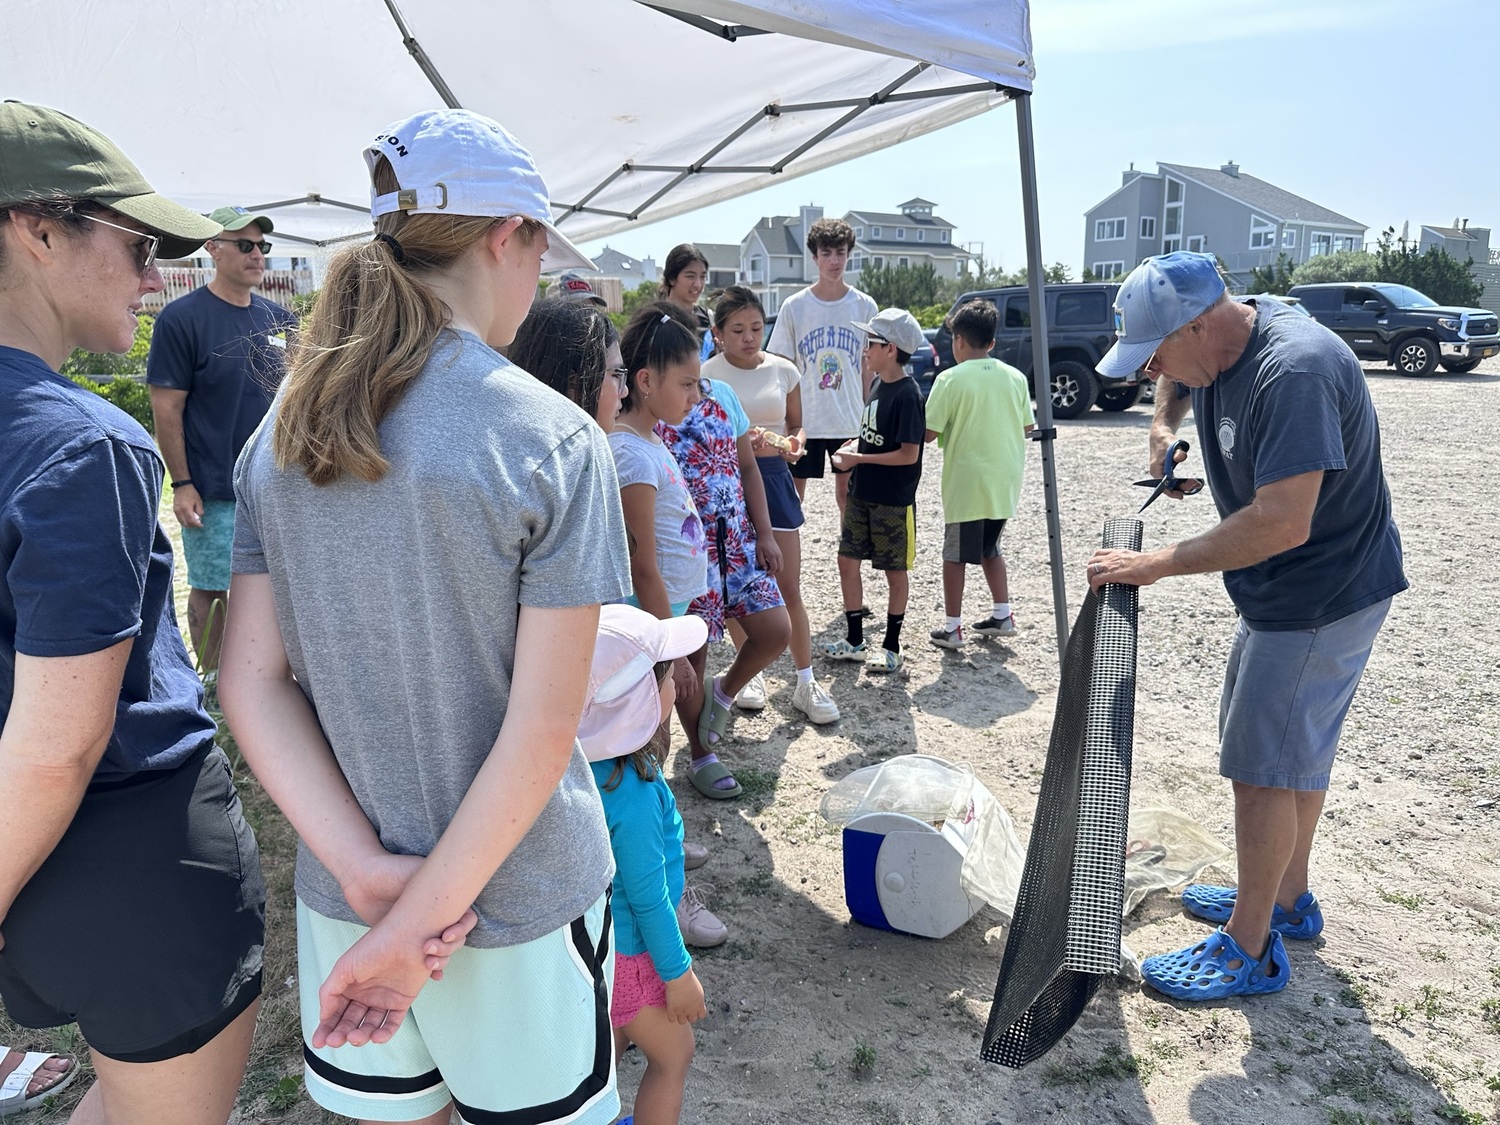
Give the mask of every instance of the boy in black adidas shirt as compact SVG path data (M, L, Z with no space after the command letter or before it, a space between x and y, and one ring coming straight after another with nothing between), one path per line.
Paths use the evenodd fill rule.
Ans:
M901 669L900 634L908 599L908 571L915 558L914 506L925 434L925 408L919 388L903 367L925 340L918 322L906 310L886 309L867 323L854 323L855 328L866 333L865 362L877 377L865 406L858 439L843 446L833 457L836 468L854 470L843 519L839 549L839 572L847 624L847 638L824 646L824 653L834 659L864 661L869 671L887 673ZM886 575L889 591L886 635L880 647L867 646L863 636L861 561L866 559Z

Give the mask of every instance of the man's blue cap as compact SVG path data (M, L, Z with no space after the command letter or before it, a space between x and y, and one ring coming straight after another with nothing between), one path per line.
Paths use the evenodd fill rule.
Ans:
M1115 301L1115 328L1117 340L1096 367L1106 377L1126 377L1143 367L1167 336L1196 318L1214 304L1226 290L1213 255L1180 251L1145 259L1122 283Z

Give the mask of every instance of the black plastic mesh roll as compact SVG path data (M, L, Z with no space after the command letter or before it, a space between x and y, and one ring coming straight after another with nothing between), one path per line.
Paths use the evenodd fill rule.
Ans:
M1041 1056L1067 1033L1104 979L1118 972L1133 732L1138 588L1115 584L1085 598L1066 649L1052 734L1020 888L981 1051L984 1060L1019 1068ZM1136 519L1112 519L1103 528L1103 547L1139 550L1143 523Z

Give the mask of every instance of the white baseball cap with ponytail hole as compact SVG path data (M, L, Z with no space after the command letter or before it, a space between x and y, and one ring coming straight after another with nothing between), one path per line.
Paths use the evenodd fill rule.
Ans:
M503 218L519 216L537 221L547 229L548 248L542 259L542 270L596 269L595 264L555 227L546 185L530 152L495 120L467 110L446 109L423 112L386 126L364 152L372 176L379 157L385 157L391 165L401 189L387 194L371 193L371 218L398 211L414 214L441 214Z

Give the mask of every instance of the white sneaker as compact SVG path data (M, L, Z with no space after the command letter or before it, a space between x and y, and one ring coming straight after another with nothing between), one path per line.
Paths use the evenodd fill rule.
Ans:
M703 896L698 888L688 886L676 908L676 914L683 940L686 945L698 948L711 948L724 943L728 936L727 927L707 909Z
M815 724L821 725L837 721L841 715L837 705L822 686L815 679L806 683L798 683L794 690L792 701L794 707L805 715L808 720Z
M746 711L759 711L765 708L767 701L767 689L763 674L757 673L737 694L734 699L735 705Z

